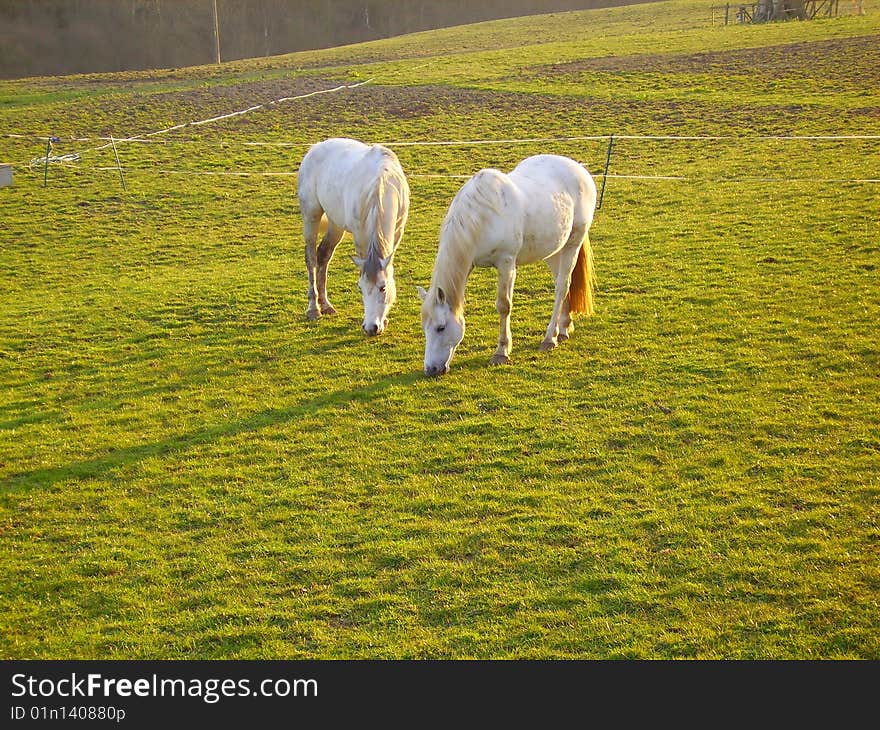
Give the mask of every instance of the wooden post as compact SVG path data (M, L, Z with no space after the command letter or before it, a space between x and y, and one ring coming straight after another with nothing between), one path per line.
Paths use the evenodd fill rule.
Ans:
M266 0L263 0L262 9L263 7L264 43L264 56L267 57L270 55L269 30L269 13L266 4Z
M725 26L729 24L729 13L730 5L728 2L725 7Z
M214 32L215 46L216 62L219 66L221 63L220 39L219 28L219 18L218 13L217 0L213 0L212 4L213 6L213 12Z

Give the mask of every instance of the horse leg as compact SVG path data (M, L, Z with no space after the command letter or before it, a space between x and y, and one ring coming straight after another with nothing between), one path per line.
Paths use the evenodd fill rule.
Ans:
M553 312L544 338L540 346L540 350L549 350L555 348L560 331L565 331L565 340L571 330L571 318L568 303L568 296L572 273L577 259L580 246L586 231L584 228L575 228L571 233L564 247L553 258L557 261L548 261L555 278L555 298Z
M570 301L568 296L566 296L562 307L559 324L558 339L559 342L567 341L570 337L574 329L574 323L570 311Z
M570 311L570 298L566 296L563 303L560 315L557 338L559 342L568 340L574 328L574 324ZM555 281L558 275L560 258L558 254L546 260L548 266Z
M303 233L305 241L305 261L309 280L308 291L308 307L306 313L307 320L315 320L321 315L317 305L316 273L317 259L317 249L316 244L318 231L323 213L319 209L316 213L310 215L303 211Z
M512 348L512 336L510 324L510 314L512 302L512 296L516 275L515 261L511 260L503 262L496 267L498 271L498 282L496 304L496 309L500 318L499 339L498 346L491 360L491 364L510 364L510 359L509 355Z
M344 234L343 230L328 222L328 228L317 250L317 265L316 278L317 300L321 314L326 315L336 314L336 310L331 304L327 296L327 270L335 250Z

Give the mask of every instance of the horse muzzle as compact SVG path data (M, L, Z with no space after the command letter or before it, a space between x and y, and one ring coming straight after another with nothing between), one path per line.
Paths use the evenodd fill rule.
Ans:
M364 333L370 336L377 336L383 333L388 324L388 320L386 318L381 324L377 322L365 323L362 324L362 329Z
M449 364L444 364L442 365L426 365L424 369L425 375L432 377L447 374L449 371Z

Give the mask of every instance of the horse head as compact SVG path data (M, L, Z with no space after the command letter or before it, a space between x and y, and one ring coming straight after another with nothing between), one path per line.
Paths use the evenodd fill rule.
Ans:
M422 326L426 340L424 364L425 375L434 376L447 373L456 349L463 339L465 330L464 314L455 315L442 288L432 288L427 292L419 286L419 294L422 300Z
M365 259L351 257L360 270L358 285L362 295L364 310L364 318L362 324L362 328L366 334L373 336L381 334L386 328L388 324L388 314L396 299L396 289L392 255L385 258L369 256Z

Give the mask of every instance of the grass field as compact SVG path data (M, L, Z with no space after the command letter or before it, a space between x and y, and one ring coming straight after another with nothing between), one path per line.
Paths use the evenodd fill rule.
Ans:
M880 503L880 140L839 137L880 134L880 4L865 0L865 16L748 26L710 27L709 0L676 1L500 21L346 47L204 68L0 82L0 159L14 164L15 184L0 191L0 656L10 658L522 658L879 659ZM399 296L387 334L371 340L360 333L361 303L346 241L330 268L329 291L339 315L306 322L306 282L295 179L293 174L308 144L332 135L384 142L545 139L617 135L609 173L607 187L592 230L598 280L595 316L579 319L572 340L548 354L537 351L552 305L552 280L544 266L521 268L514 293L512 366L489 367L497 336L493 271L475 270L468 284L467 334L447 377L425 379L417 285L428 285L441 219L463 179L485 165L506 169L540 151L573 156L602 178L608 139L395 147L413 188L410 221L395 263ZM101 136L127 137L369 78L364 86L265 106L248 114L117 145L127 189ZM30 169L51 134L60 137L53 154L80 153L79 162Z

